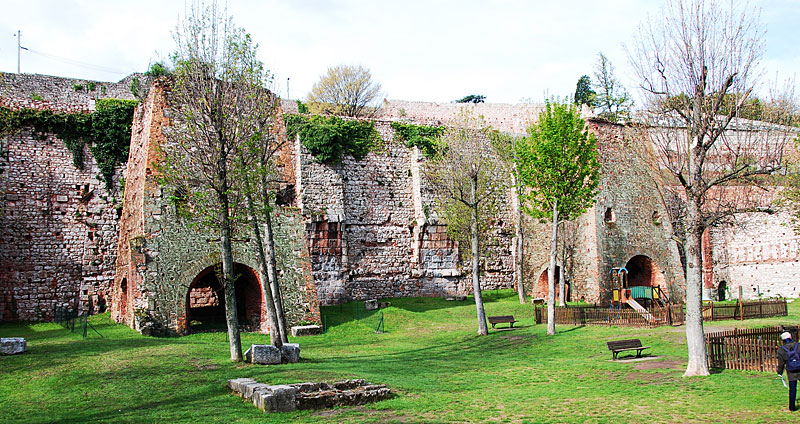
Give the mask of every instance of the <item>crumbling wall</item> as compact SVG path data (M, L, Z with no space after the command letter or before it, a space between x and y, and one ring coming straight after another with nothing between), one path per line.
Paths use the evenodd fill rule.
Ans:
M100 171L87 145L84 149L84 169L77 169L72 162L72 155L63 142L53 134L38 134L31 128L22 128L0 139L0 259L0 320L52 320L54 308L62 307L81 312L96 312L104 309L109 298L116 254L120 172L114 177L114 187L109 191L99 177ZM0 73L0 106L14 110L22 108L44 109L68 113L92 113L96 98L132 98L125 83L93 82L94 90L75 90L71 85L80 83L87 88L89 81L36 75Z
M741 214L734 224L711 228L711 243L713 270L713 289L712 298L718 299L721 290L726 299L736 299L739 295L739 287L742 287L743 299L753 299L782 296L796 298L800 293L800 239L786 223L791 221L787 213L782 212L774 215L762 214Z
M685 282L676 243L672 238L673 233L664 202L660 195L663 185L651 147L627 127L596 120L589 120L589 129L597 135L601 178L598 197L593 212L597 230L599 273L596 277L600 302L610 299L610 280L608 276L612 268L625 266L630 259L638 255L646 256L657 266L660 273L656 280L665 282L666 287L661 287L675 300L683 297Z
M190 285L205 270L221 262L217 237L197 226L189 218L178 216L175 205L169 203L170 191L160 185L157 176L157 164L161 161L158 145L168 142L165 134L171 124L172 106L169 100L170 88L167 80L157 80L151 87L147 100L137 110L128 169L130 192L126 190L122 214L116 277L112 317L141 331L157 335L186 333L189 329L188 314ZM306 321L319 321L319 311L310 275L309 256L304 239L304 224L298 209L289 205L279 205L274 208L273 223L280 283L283 291L284 306L291 325ZM249 229L235 237L232 244L234 261L258 274L257 253ZM258 278L259 288L257 298L247 298L246 303L253 305L260 302L264 283ZM259 331L267 331L266 308L260 310ZM291 168L284 173L291 175Z

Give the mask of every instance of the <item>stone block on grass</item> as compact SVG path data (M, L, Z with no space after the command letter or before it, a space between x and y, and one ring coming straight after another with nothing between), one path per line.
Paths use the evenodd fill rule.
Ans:
M281 412L287 412L297 410L296 401L296 395L297 389L288 385L278 385L276 386L270 386L266 389L257 391L253 397L253 402L256 407L264 411Z
M274 346L270 345L254 344L245 352L245 357L246 361L256 364L263 364L268 365L281 363L281 350Z
M300 348L299 344L295 343L284 343L282 346L282 361L286 363L295 363L299 361L300 357Z
M322 328L318 325L304 325L302 326L295 326L291 327L291 333L293 337L307 336L312 335L317 335L322 333Z
M378 303L377 299L370 299L365 301L365 309L368 311L374 310L378 309Z
M7 355L12 355L19 354L27 352L26 340L23 338L13 337L15 338L4 338L0 339L0 353Z

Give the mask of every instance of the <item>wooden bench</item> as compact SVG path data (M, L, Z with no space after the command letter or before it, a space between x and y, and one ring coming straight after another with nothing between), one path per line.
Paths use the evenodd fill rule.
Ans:
M512 315L509 315L505 316L492 316L488 317L488 320L494 330L496 324L501 323L509 323L511 328L516 321Z
M627 351L636 350L637 352L636 358L641 357L641 352L645 349L649 348L649 346L642 346L640 339L631 339L625 340L611 341L607 342L608 349L612 351L612 359L616 361L619 352Z

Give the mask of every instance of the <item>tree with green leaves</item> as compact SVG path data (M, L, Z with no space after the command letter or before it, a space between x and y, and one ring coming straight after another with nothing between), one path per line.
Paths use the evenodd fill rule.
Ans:
M604 54L601 51L595 66L595 81L594 88L596 92L595 106L600 108L599 116L614 122L629 117L633 102L630 95L614 75L614 67Z
M470 94L460 99L455 101L457 103L485 103L485 96L481 95Z
M353 117L372 117L379 106L378 102L382 96L381 85L373 80L370 70L362 66L337 65L329 68L312 87L306 101L309 111L314 114L322 114L339 115Z
M480 277L481 239L488 229L490 218L497 213L498 208L507 187L508 171L505 164L494 149L490 139L490 130L481 119L473 116L468 112L462 111L455 121L436 142L434 157L425 163L423 175L436 200L436 210L447 225L447 233L461 244L470 246L471 268L471 275L478 320L478 335L488 335L488 330L481 292Z
M575 219L594 204L600 176L595 137L589 133L574 104L563 103L556 101L547 101L544 110L540 113L538 122L528 128L528 134L519 144L516 164L522 185L528 189L521 193L524 211L534 218L543 220L549 217L552 228L550 263L548 271L548 335L555 335L555 277L558 234L558 227L561 222Z
M270 75L256 58L257 47L247 33L235 26L224 10L219 9L215 1L208 6L193 4L188 14L178 25L174 34L176 49L173 55L175 66L171 101L176 105L173 124L161 149L164 155L161 170L162 182L173 190L187 206L182 209L192 220L217 236L222 265L221 280L224 289L225 311L232 361L243 360L238 326L232 241L236 231L241 230L253 210L246 197L252 192L242 189L241 176L255 170L257 175L262 170L247 164L249 170L242 170L240 161L244 148L267 137L274 112L274 100L265 89ZM278 328L274 314L269 312L271 332Z
M576 85L576 90L573 99L576 105L586 105L590 107L595 107L597 100L597 93L592 88L592 83L590 77L587 75L582 75L579 79Z

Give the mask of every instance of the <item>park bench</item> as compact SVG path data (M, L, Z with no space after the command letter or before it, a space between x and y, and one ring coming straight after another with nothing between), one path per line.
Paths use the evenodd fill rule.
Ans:
M494 330L496 324L501 323L509 323L511 328L516 321L512 315L509 315L505 316L492 316L488 317L488 320Z
M640 339L630 339L626 340L611 341L607 342L608 349L612 351L612 359L616 361L618 353L625 351L636 350L637 352L637 358L641 356L641 352L645 349L649 348L649 346L642 346Z

